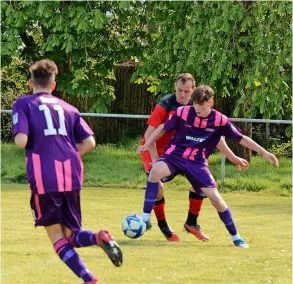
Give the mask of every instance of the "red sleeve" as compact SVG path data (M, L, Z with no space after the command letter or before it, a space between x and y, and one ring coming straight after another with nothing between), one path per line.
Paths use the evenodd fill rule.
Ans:
M157 104L149 119L148 120L147 124L155 128L157 128L159 125L164 123L167 119L167 113L165 109L159 104Z

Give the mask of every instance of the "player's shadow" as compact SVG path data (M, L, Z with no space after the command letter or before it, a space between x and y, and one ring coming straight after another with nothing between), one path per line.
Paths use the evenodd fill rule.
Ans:
M169 247L169 248L173 247L180 248L180 247L185 248L195 249L199 252L204 252L207 248L207 246L210 250L215 249L221 248L226 249L234 248L234 245L228 242L227 240L227 243L221 243L221 244L209 242L203 242L195 240L193 241L167 242L169 241L165 240L147 240L139 238L140 239L119 240L118 242L121 247L144 247L144 246L157 248L160 247Z
M169 242L164 240L160 241L145 240L139 239L135 239L131 240L120 240L118 245L126 247L128 246L131 247L136 246L161 247L168 247L172 246L181 247L190 247L190 243L188 242Z

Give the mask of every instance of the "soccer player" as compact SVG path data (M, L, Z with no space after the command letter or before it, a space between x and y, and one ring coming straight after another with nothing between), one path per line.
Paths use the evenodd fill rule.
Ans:
M122 252L108 231L102 230L96 233L81 229L81 220L80 193L83 180L83 164L80 157L96 146L92 130L81 117L77 109L59 98L51 95L56 86L55 77L58 72L57 66L53 61L44 59L33 64L30 69L31 78L28 83L33 90L33 95L28 95L17 99L13 106L13 133L16 145L26 150L26 164L27 178L30 185L31 193L30 203L36 227L43 226L47 232L48 236L52 243L55 251L64 263L79 277L86 283L91 284L98 283L96 279L87 269L74 248L90 246L97 246L103 249L115 266L122 266Z
M189 73L182 73L177 78L175 82L175 87L176 93L167 95L158 102L147 123L148 127L142 140L140 145L144 145L145 143L158 126L169 120L179 107L189 105L191 96L196 87L196 83L194 77ZM204 197L200 195L191 187L189 195L189 210L187 219L184 228L198 238L204 241L208 241L209 237L200 230L200 227L197 223L197 218L201 209ZM166 220L164 190L164 185L160 180L159 185L159 193L155 203L154 210L158 223L160 229L168 241L173 241L177 242L180 240L178 236L169 226ZM141 153L141 157L147 176L152 168L152 164L162 156L170 140L174 134L174 132L166 133L159 138L155 143L151 144L147 151ZM236 156L234 154L222 138L218 143L217 147L230 161L238 165L239 169L246 169L248 165L247 161Z
M214 92L209 86L200 86L192 93L191 100L194 106L186 106L178 108L176 112L168 121L158 127L147 140L145 144L139 147L139 151L146 151L160 137L165 133L170 133L176 131L167 148L163 155L154 165L149 175L146 190L142 217L147 225L150 221L150 214L154 206L159 190L159 184L162 178L167 178L170 180L180 173L184 174L195 190L198 195L209 198L212 204L216 209L220 218L225 225L236 247L248 248L248 246L238 233L229 208L218 191L213 177L209 169L207 160L210 154L214 151L222 136L229 138L254 151L261 155L271 163L278 167L279 163L277 159L274 155L267 151L247 136L241 134L240 130L224 115L217 111L212 109Z

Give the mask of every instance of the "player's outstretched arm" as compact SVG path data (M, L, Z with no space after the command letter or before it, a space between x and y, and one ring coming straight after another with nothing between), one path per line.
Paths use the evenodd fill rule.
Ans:
M144 145L142 145L138 147L136 152L139 154L139 153L144 152L148 150L149 150L150 145L151 145L158 139L167 132L165 131L164 127L164 124L162 124L156 128Z
M279 162L277 158L271 153L266 150L250 138L244 135L240 142L239 143L243 146L248 148L258 153L264 157L265 159L269 161L269 163L273 164L277 167L279 167Z
M28 140L28 136L24 133L17 133L14 139L16 145L20 148L24 149L26 147Z
M92 149L96 146L96 144L95 140L93 136L88 136L88 137L80 142L81 143L76 144L78 150L81 156Z
M151 157L152 162L154 163L158 158L158 154L156 146L156 144L155 142L151 144L148 149L149 153ZM149 125L145 133L145 141L147 141L155 130L156 128L150 125Z
M222 152L227 159L236 165L239 171L248 169L249 165L248 161L237 156L236 156L227 144L225 140L221 136L221 138L217 146L217 147L221 153Z

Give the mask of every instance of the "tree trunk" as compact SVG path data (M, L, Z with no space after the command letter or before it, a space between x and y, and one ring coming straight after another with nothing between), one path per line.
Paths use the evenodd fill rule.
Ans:
M270 124L268 123L266 123L266 139L268 140L270 137Z

